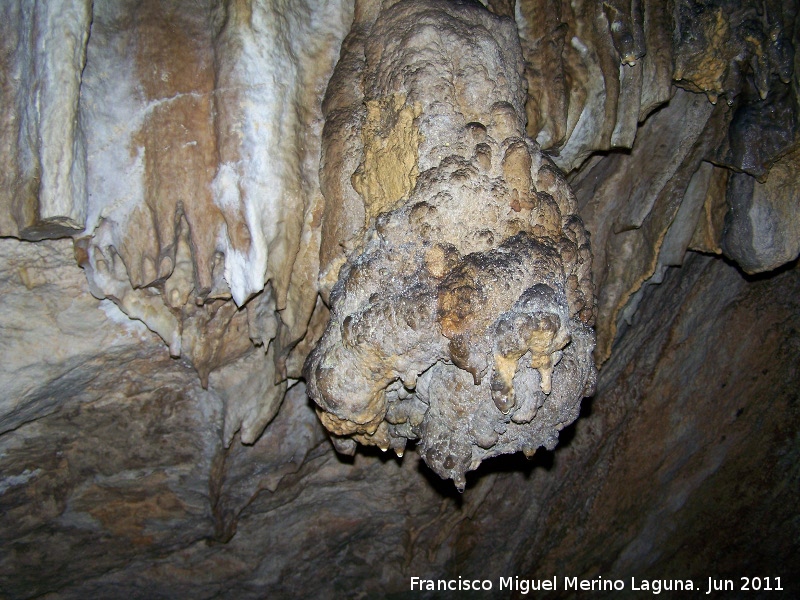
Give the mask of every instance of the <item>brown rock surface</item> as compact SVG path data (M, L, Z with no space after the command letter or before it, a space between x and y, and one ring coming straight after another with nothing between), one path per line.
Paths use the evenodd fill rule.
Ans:
M562 458L559 499L538 531L550 532L530 542L537 548L528 561L530 573L541 575L570 566L570 571L624 577L687 577L704 583L711 570L719 577L738 577L743 570L781 571L788 580L796 581L795 504L782 481L797 481L797 361L798 345L797 312L798 271L796 267L768 279L749 279L721 261L692 254L681 270L670 269L662 286L651 288L635 321L601 372L590 418L579 420L573 443ZM559 524L577 490L592 490L566 536ZM588 436L603 437L602 447L590 452L580 443ZM566 455L575 451L582 455L580 469ZM604 547L607 558L600 558L591 548ZM588 473L588 480L566 474Z
M0 85L0 185L0 235L36 239L64 236L79 232L83 227L87 212L86 167L86 148L79 116L79 99L82 73L86 58L86 48L92 16L92 3L88 0L67 0L59 2L28 2L12 0L0 7L0 65L3 75Z
M673 17L669 4L657 0L611 1L520 0L517 4L516 17L525 59L525 73L529 89L527 104L527 132L546 150L553 153L556 164L567 172L576 169L593 153L600 150L631 147L637 133L637 124L670 98L673 50L670 32Z
M375 598L408 591L410 576L493 578L496 592L500 576L687 577L701 583L711 570L720 577L736 577L741 567L781 576L787 589L797 586L794 486L797 476L798 409L796 405L800 280L797 269L753 281L717 259L691 254L682 268L668 270L663 284L649 288L638 317L600 374L596 395L555 453L543 453L534 460L494 459L470 476L463 497L437 482L412 453L399 460L366 452L342 462L331 449L300 387L295 387L270 427L254 446L235 444L225 451L219 435L221 403L197 385L193 370L147 357L128 363L127 378L99 376L53 412L2 437L2 585L7 596L22 598L49 591L57 598L108 597L122 590L130 598L239 596L244 598L348 595L355 590ZM334 569L337 576L318 577Z
M157 598L440 597L409 592L411 577L490 579L493 597L528 597L499 587L499 577L617 578L691 578L701 588L709 576L738 580L744 574L779 577L788 595L800 590L797 506L800 277L797 266L798 2L734 0L485 0L468 0L287 2L274 0L106 2L9 0L0 7L0 584L0 598ZM361 447L351 459L337 455L307 396L301 368L330 320L354 342L342 386L384 385L386 375L445 399L435 407L456 430L430 428L427 448L474 447L479 458L522 447L533 422L558 450L493 457L465 476L463 495L425 466L412 443L402 458ZM573 425L554 431L578 412L578 380L565 395L559 372L570 358L567 344L545 395L547 360L585 306L591 276L600 299L597 328L603 362L594 396ZM397 381L385 415L411 435L422 401ZM411 364L430 350L479 374L442 363L414 380ZM432 8L406 32L379 15L424 6ZM469 12L476 27L462 34L433 17ZM594 258L591 275L581 229L569 218L576 208L591 235ZM575 197L532 139L564 169ZM549 310L530 320L525 299ZM564 410L544 410L560 393ZM485 429L485 423L509 425L505 433ZM535 265L554 267L543 282ZM404 353L381 356L389 344Z
M166 3L108 2L95 7L83 81L81 109L88 141L90 206L85 235L80 241L80 260L96 297L112 299L130 318L141 320L165 341L172 356L188 358L206 387L213 371L245 359L254 342L263 348L273 366L260 365L271 384L258 386L258 396L229 399L242 405L229 411L228 439L242 426L246 442L257 439L285 394L287 374L297 378L300 371L286 372L286 359L291 350L303 337L316 302L314 293L305 293L318 272L320 192L316 174L321 126L321 96L348 21L348 10L337 4L300 6L280 21L276 5L253 2L218 4L177 1Z

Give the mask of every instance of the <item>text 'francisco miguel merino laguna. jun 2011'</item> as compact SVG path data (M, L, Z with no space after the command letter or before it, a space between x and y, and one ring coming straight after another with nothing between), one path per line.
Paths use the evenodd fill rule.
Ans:
M471 579L460 577L453 579L426 579L418 577L410 577L410 591L482 591L505 590L514 591L524 594L541 591L639 591L652 593L692 591L708 594L729 591L781 592L785 590L782 586L780 577L753 577L745 576L734 579L722 579L709 577L701 582L687 579L642 579L634 577L627 579L611 579L600 576L590 579L580 579L576 577L555 577L540 579L527 579L516 577L502 577L495 581L488 579Z

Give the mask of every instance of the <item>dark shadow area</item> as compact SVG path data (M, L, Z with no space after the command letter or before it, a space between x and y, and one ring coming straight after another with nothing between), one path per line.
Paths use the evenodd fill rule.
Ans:
M420 456L417 461L417 470L425 479L432 488L436 491L439 496L452 500L459 509L463 506L464 498L463 494L457 490L452 480L447 480L443 479L425 464ZM469 474L467 474L467 489L470 487Z
M722 254L716 254L692 250L687 252L722 260L727 265L735 269L743 279L750 283L760 282L769 280L774 277L785 273L797 268L800 263L800 256L774 269L767 271L751 274L746 273L737 262Z
M730 265L735 266L744 279L750 283L753 283L765 281L788 272L796 268L800 262L800 257L797 258L772 270L753 274L749 274L745 272L735 263L726 257L722 256L723 260Z
M330 434L327 434L328 442L338 461L342 464L353 465L358 454L364 457L378 459L382 463L394 462L402 463L403 458L397 456L393 451L389 450L385 452L375 446L358 445L354 454L350 455L342 453L336 450L332 440Z
M483 477L493 474L521 472L527 481L536 469L551 470L555 462L557 450L570 446L576 434L576 427L579 420L591 416L594 397L583 398L578 419L563 429L559 435L559 442L555 449L550 451L540 447L530 459L521 452L497 456L484 460L477 469L466 474L467 485L464 493L469 493L470 489L474 488ZM391 450L385 452L375 446L357 445L354 455L348 455L337 451L328 433L328 441L339 462L346 465L353 465L358 454L364 457L377 459L384 463L395 461L400 463L407 458L410 452L416 453L417 471L442 498L450 498L460 508L463 503L463 494L459 492L451 480L444 480L428 467L416 452L415 443L410 440L404 457L399 457ZM316 406L312 399L308 398L309 405L313 410Z
M383 451L376 446L369 446L359 445L356 452L364 456L379 459L382 463L395 462L402 463L404 458L398 457L394 451L392 450Z
M592 413L592 405L595 397L583 398L579 418L561 431L559 437L559 442L555 449L550 451L543 448L538 449L534 456L528 458L521 452L501 455L484 460L477 469L466 474L467 484L465 490L465 494L475 487L481 478L492 474L515 473L522 473L526 480L530 478L533 472L537 469L551 470L555 462L558 450L569 446L575 437L578 420L588 418ZM443 497L455 499L461 507L462 494L458 492L452 481L442 479L434 472L420 458L418 466L418 470L435 490Z

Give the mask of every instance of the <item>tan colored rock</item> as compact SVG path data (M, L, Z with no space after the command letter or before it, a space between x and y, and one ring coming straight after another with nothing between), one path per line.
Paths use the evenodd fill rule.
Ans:
M418 449L429 466L463 490L465 472L476 469L485 457L555 445L558 431L576 417L582 395L590 393L595 379L592 360L594 307L588 238L575 212L575 200L563 179L524 132L522 62L513 22L479 8L412 0L399 2L355 24L327 97L352 104L340 107L326 128L322 175L327 205L343 207L357 197L362 205L348 222L363 214L367 223L336 242L341 249L353 248L330 293L331 322L304 367L309 393L320 407L320 417L341 452L352 453L357 442L403 453L408 440L420 439ZM342 230L324 229L323 247L334 245L326 239ZM349 183L342 164L358 164ZM330 193L353 185L343 199ZM347 91L364 89L363 100ZM342 258L329 258L334 268Z
M701 185L697 191L704 194L703 206L701 215L688 249L706 253L721 254L720 244L724 229L724 221L728 208L725 198L730 171L719 167L713 167L713 171L707 178L707 186L704 191Z
M10 0L0 10L0 67L4 74L0 90L0 197L0 235L36 239L69 235L83 230L87 214L86 165L85 141L79 117L79 101L82 71L85 64L87 43L92 16L92 3L88 0L56 0L48 2L27 2L23 0Z
M366 101L366 119L361 132L364 149L363 161L352 177L353 189L364 199L366 210L366 225L380 214L397 207L402 201L407 200L416 183L418 175L417 157L420 140L420 134L413 121L422 113L418 106L407 106L405 96L395 95L391 97Z
M654 0L640 1L570 2L558 0L522 0L517 3L516 17L524 54L529 92L526 108L528 120L527 133L552 154L556 164L568 172L577 168L594 152L614 148L631 148L639 124L656 108L669 100L672 70L672 41L669 32L672 16L665 3Z
M74 262L71 240L52 240L32 244L13 239L2 239L0 243L0 284L3 300L0 312L2 361L0 372L0 385L4 391L0 404L0 431L5 432L58 410L64 400L108 367L98 356L98 348L121 363L137 355L139 347L155 348L157 338L139 322L130 320L109 300L98 301L90 296L84 274Z
M95 6L86 70L83 74L82 118L89 143L88 186L91 196L88 224L81 245L81 261L96 297L113 299L131 318L139 319L164 339L174 357L182 356L193 364L205 386L212 371L250 355L255 341L275 364L262 411L250 397L242 402L256 412L244 417L239 409L228 411L248 421L245 438L252 441L257 434L252 423L267 424L257 415L273 413L286 388L272 381L300 376L296 366L290 374L285 366L288 354L303 337L315 306L312 283L318 274L321 205L317 169L321 129L321 95L349 21L348 9L339 3L295 7L277 20L278 5L270 2L200 3L178 1L171 4L123 2ZM268 295L272 316L263 312L258 295ZM275 322L253 333L254 320Z
M581 212L591 233L594 256L594 280L599 289L596 358L600 364L609 356L617 330L620 313L632 297L656 271L662 244L678 213L689 183L701 160L722 138L729 114L725 105L715 108L702 96L680 90L668 105L645 122L637 135L644 138L629 154L613 154L587 166L573 181ZM687 247L699 215L699 208L695 205L689 212L681 237L685 242L677 252L682 253ZM683 127L674 127L675 122L680 122Z
M528 95L526 103L527 133L546 149L561 147L567 138L567 115L569 107L568 83L564 62L565 43L568 43L568 25L562 21L562 9L560 0L517 1L517 22L525 63L525 74L528 84Z
M327 95L321 194L319 184L323 92L355 8L348 2L117 0L92 3L91 19L74 18L78 2L4 2L0 21L0 231L11 236L73 235L76 240L0 241L0 594L10 598L209 598L388 597L408 595L409 573L441 578L546 578L565 573L589 579L687 577L703 585L710 572L733 580L745 570L779 577L786 590L798 589L797 514L800 276L795 264L749 278L727 260L685 252L686 244L707 253L727 252L753 271L793 257L797 79L790 83L798 0L612 0L593 2L485 0L492 23L517 21L528 82L493 110L503 94L474 94L503 70L481 57L485 46L440 45L436 26L414 38L432 68L419 70L414 59L387 71L396 38L374 24L396 2L358 1L356 22ZM594 394L554 451L496 456L465 476L466 494L459 495L408 452L401 458L366 449L347 459L335 454L300 381L303 361L327 330L332 299L333 321L353 343L341 364L352 384L405 367L389 388L386 414L374 433L354 438L398 448L396 433L425 430L425 456L452 476L467 446L478 458L549 439L578 409L564 373L581 332L562 348L564 313L585 312L592 270L583 229L563 217L576 211L562 178L531 141L535 136L553 152L566 147L579 167L570 174L594 239L604 307L597 320L614 343ZM90 148L86 231L38 221L43 177L25 169L47 155L50 182L63 181L83 142ZM734 112L729 126L725 103L670 90L673 57L687 52L717 69L698 72L712 82L743 30L754 38L739 48L722 86ZM368 208L352 181L362 162L398 178L392 192ZM703 47L701 18L680 20L673 49L673 16L717 15L720 6L733 34L725 44ZM401 361L421 360L417 339L448 357L420 375ZM356 87L369 63L393 74L379 91ZM450 56L489 65L489 72L437 70ZM626 34L644 36L645 54L624 65ZM83 76L75 60L81 28L92 24ZM363 136L367 104L384 100L385 112ZM380 155L396 132L417 148ZM35 114L34 96L59 120L51 130ZM64 27L59 33L30 26L38 14ZM66 186L55 199L59 211L76 206ZM441 0L437 5L479 11L478 2ZM444 109L454 95L466 125ZM409 161L396 174L385 165L396 156ZM187 212L166 191L194 200ZM342 265L351 289L334 288ZM337 447L350 452L357 441L335 437ZM373 158L364 161L364 144L373 141ZM410 89L390 89L406 75ZM410 102L412 83L426 89ZM524 105L530 139L522 135Z

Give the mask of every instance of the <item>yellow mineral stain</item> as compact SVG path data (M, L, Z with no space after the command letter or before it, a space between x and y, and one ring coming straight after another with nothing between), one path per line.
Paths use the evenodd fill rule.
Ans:
M422 138L414 121L422 112L420 104L408 105L404 94L394 95L366 102L367 113L366 120L361 133L364 147L364 160L352 178L353 188L360 194L365 203L366 223L379 214L395 208L404 200L408 198L416 183L418 175L418 148Z
M721 9L716 11L713 18L702 19L702 24L708 43L703 52L690 58L687 64L677 67L673 76L677 80L685 80L690 83L689 87L694 91L705 93L714 104L719 95L723 93L723 83L732 58L729 41L731 36L730 25L729 21Z

